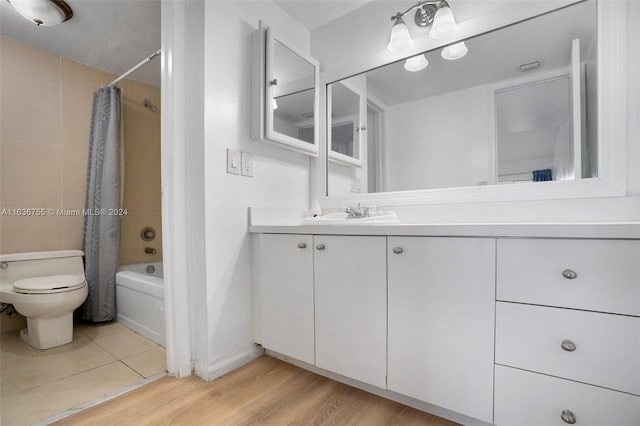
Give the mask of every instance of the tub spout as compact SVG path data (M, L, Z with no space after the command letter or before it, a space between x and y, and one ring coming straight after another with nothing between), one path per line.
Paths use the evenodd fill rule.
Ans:
M155 248L150 247L146 247L145 249L145 253L148 254L155 255L157 252Z

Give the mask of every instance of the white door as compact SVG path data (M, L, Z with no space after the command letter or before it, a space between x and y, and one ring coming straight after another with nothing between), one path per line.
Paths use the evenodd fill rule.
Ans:
M381 388L385 388L386 356L386 238L367 236L314 236L315 305L316 325L316 366Z
M314 306L313 283L313 256L312 237L307 235L288 235L262 234L258 240L258 276L256 280L259 284L259 317L262 341L263 347L310 364L314 364Z
M388 389L490 423L493 419L494 319L495 307L495 239L469 238L389 237L388 245Z

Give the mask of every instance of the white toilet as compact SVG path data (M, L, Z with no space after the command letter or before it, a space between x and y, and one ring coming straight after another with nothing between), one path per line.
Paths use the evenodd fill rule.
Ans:
M78 250L67 250L63 251L33 252L8 254L0 255L0 302L12 304L18 312L27 318L27 329L21 330L20 335L25 342L38 349L46 349L70 343L73 339L73 311L84 302L88 294L88 288L85 279L83 261L83 252Z

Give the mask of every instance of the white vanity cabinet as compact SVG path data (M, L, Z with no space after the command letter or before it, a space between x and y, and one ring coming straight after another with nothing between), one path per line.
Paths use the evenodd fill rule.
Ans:
M385 388L386 362L387 303L386 272L386 238L375 236L314 236L315 313L316 323L316 366L381 388Z
M259 261L254 278L257 285L254 294L256 299L254 325L257 342L272 350L310 364L314 364L314 321L313 244L312 237L307 235L292 235L262 234L254 237L254 254Z
M502 226L494 225L453 226L437 225L421 227L401 226L347 228L346 235L334 235L343 229L335 227L315 233L316 227L290 227L315 235L285 234L254 234L256 301L256 341L272 352L305 363L302 367L467 425L482 422L499 425L640 425L640 226Z
M495 301L495 239L472 238L388 237L388 389L490 423L493 419L494 323Z

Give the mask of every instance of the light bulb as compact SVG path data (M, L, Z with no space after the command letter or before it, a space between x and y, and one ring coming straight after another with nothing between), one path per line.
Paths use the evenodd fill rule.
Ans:
M422 54L409 58L405 62L404 69L410 72L416 72L424 69L428 66L428 62L424 54Z
M391 52L397 52L405 50L412 46L412 40L407 27L407 26L401 17L396 18L396 19L392 29L389 42L386 48Z
M278 105L276 100L274 97L272 100L272 109L274 110L278 109Z
M434 39L440 39L445 38L453 34L457 28L456 22L452 11L449 6L443 6L436 11L432 25L429 36Z
M443 49L441 53L442 58L449 60L454 60L459 59L463 57L468 53L468 49L464 42L461 42L448 46Z

